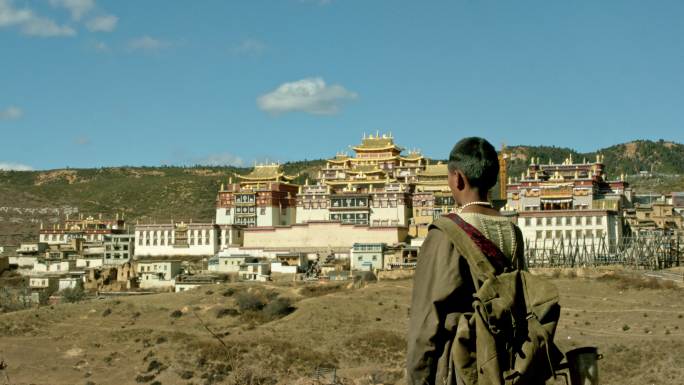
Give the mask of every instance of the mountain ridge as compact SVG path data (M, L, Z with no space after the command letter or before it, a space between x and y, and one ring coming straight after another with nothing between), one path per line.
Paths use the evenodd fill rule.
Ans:
M191 167L159 166L137 167L72 168L38 171L0 171L0 245L34 240L41 223L48 226L61 222L68 211L92 215L102 214L106 216L124 215L129 223L178 220L213 221L216 195L221 183L226 183L234 173L247 173L252 167L216 167L199 165ZM623 172L636 191L662 192L684 191L684 144L668 141L638 140L615 145L592 152L584 153L565 147L516 145L507 147L505 151L512 155L508 164L508 176L516 177L527 168L530 157L537 157L545 164L549 159L558 162L571 155L576 162L586 159L592 161L597 153L603 154L609 179L615 179ZM294 183L304 183L305 179L313 180L326 161L322 159L282 163L286 174L297 175ZM656 176L644 178L638 174L643 170L651 172Z

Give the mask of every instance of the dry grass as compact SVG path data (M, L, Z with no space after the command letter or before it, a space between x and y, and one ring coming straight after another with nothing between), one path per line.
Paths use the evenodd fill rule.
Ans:
M597 279L612 283L619 290L633 289L670 290L680 290L679 286L674 282L669 280L664 280L653 277L645 277L636 273L622 271L602 275Z
M12 382L41 384L81 384L91 381L99 385L135 383L137 378L164 384L310 384L310 372L317 366L336 367L344 384L400 384L402 376L411 281L381 281L356 288L336 283L320 285L227 284L202 290L108 300L91 300L0 315L0 344ZM555 339L563 350L594 344L605 357L600 364L602 383L634 385L643 383L678 384L684 376L684 309L680 291L649 288L640 283L618 288L619 278L596 279L566 278L561 274L554 280L561 294L562 316ZM242 293L259 296L267 303L258 313L265 318L246 321L238 311L237 297ZM271 304L285 305L283 298L289 298L296 310L272 320L261 314ZM183 314L176 318L169 316L176 310Z

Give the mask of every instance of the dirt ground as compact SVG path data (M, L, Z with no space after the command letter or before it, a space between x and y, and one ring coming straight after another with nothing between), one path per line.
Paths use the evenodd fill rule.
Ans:
M302 287L289 284L222 284L176 294L170 293L114 299L96 299L74 304L62 304L0 315L0 357L8 367L0 373L0 383L21 384L310 384L312 371L318 366L335 367L344 384L402 384L406 331L411 288L410 279L355 285L311 285ZM561 275L553 279L561 291L562 318L555 339L563 350L589 345L597 346L604 357L600 364L601 384L684 384L684 304L681 289L649 287L624 279L566 277ZM274 320L256 311L236 314L240 293L292 299L294 310L286 316Z

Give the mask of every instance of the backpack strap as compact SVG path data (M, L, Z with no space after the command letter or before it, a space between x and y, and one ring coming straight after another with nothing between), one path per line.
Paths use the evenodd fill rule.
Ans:
M430 227L440 229L448 238L461 255L466 259L476 290L480 288L480 283L496 275L496 272L494 268L484 255L481 250L472 240L461 227L452 220L445 216L441 216L434 220Z

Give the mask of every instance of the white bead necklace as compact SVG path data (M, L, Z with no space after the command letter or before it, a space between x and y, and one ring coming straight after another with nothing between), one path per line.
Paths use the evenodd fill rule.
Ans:
M490 202L482 201L473 201L468 203L467 203L458 208L457 211L459 214L466 208L472 205L480 205L484 206L493 207L491 203Z

